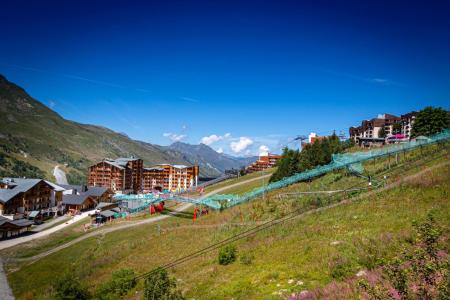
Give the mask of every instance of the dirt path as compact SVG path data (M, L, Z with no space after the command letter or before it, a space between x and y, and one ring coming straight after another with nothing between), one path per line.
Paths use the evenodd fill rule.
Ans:
M189 204L184 204L173 211L167 214L140 221L118 225L114 227L107 228L101 229L88 233L73 240L64 244L47 251L31 257L18 259L15 259L15 261L32 261L31 263L35 261L73 245L84 240L98 235L102 235L110 233L119 230L127 229L133 227L148 224L154 223L168 218L176 215L190 208L194 204L188 203ZM204 198L214 194L219 193L226 190L258 180L261 180L262 178L272 176L269 174L240 182L224 187L214 190L202 196ZM0 249L4 249L8 247L5 247L2 248L0 243Z
M29 265L42 258L71 246L83 240L97 235L106 234L119 230L125 229L144 224L154 223L175 215L189 208L193 204L186 204L167 215L161 215L157 217L133 223L125 224L110 228L101 229L84 235L65 244L59 246L47 251L31 257L19 259L14 260L16 261L30 261ZM396 187L405 182L413 180L434 169L450 164L450 160L423 170L415 174L404 177L397 181L389 184L379 189L374 190L354 198L341 201L341 202L333 204L329 206L318 208L301 214L295 217L297 218L321 211L326 210L349 203L362 198L368 197L376 193L382 192ZM261 176L253 179L234 184L211 192L204 195L203 198L230 188L256 180L260 180ZM225 224L215 224L211 225L200 225L196 227L217 227L227 225ZM194 228L195 224L190 226ZM248 224L240 224L244 226Z
M93 211L88 211L78 215L77 215L66 222L38 232L30 235L15 238L6 240L0 242L0 250L12 247L22 243L28 242L40 238L45 237L55 232L63 229L70 225L83 219L88 217L90 213L93 213Z
M86 238L100 234L104 234L118 230L129 228L135 226L151 223L157 222L167 218L175 215L186 210L192 206L192 204L184 204L177 209L173 212L166 215L162 215L154 218L148 219L141 221L119 225L115 227L111 228L101 229L91 233L85 235L66 244L59 246L69 245L69 246ZM22 243L28 242L42 237L45 237L68 226L69 225L84 218L88 216L85 212L82 216L77 216L73 219L68 222L55 226L47 230L43 230L35 234L31 235L8 240L0 242L0 250L12 247ZM202 196L203 199L211 195L242 185L271 176L270 174L261 176L240 182L224 187L209 192Z

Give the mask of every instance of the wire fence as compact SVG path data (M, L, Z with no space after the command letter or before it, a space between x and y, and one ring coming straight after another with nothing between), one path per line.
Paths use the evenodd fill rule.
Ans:
M135 201L141 203L129 209L130 212L140 211L147 208L152 204L158 203L165 200L171 200L179 202L188 203L207 206L214 209L223 209L237 205L258 197L275 190L286 187L295 183L311 179L339 169L348 168L350 172L361 175L364 170L362 163L363 162L377 158L389 156L400 153L420 148L424 146L447 141L450 137L450 131L446 130L428 138L424 137L418 138L412 141L391 145L376 149L351 153L335 154L332 155L332 160L329 164L320 166L310 170L305 171L269 184L265 186L259 187L241 195L231 194L218 194L196 199L181 196L176 194L156 195L152 194L136 195L124 195L116 196L115 200L124 201L128 203Z

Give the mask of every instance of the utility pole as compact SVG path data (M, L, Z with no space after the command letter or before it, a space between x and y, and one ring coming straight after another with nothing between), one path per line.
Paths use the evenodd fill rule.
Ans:
M261 172L262 176L262 180L263 194L263 202L265 199L265 189L264 174L264 169L262 169Z

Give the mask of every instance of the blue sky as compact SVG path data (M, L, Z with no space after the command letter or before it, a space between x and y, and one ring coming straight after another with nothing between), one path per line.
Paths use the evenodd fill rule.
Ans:
M102 125L140 140L166 145L176 140L192 143L206 142L216 150L235 155L257 154L260 148L276 152L298 134L307 134L312 131L322 134L344 131L363 120L385 112L399 114L431 105L450 108L450 5L444 2L382 1L179 1L10 1L1 4L0 73L26 89L31 95L54 109L64 117L79 122Z

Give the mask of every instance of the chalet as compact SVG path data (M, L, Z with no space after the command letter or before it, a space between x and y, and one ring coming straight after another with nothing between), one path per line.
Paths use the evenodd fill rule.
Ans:
M70 194L69 195L65 195L64 194L62 203L67 211L83 211L95 208L96 204L95 200L90 196L86 194Z
M75 185L60 185L65 189L63 193L64 195L77 194L86 194L92 197L96 202L96 203L105 202L111 202L112 200L112 195L114 195L114 193L111 189L104 187L97 186Z
M32 211L47 210L52 206L51 200L52 194L54 191L54 185L44 180L40 179L12 178L4 178L0 180L0 215L27 214Z
M128 193L136 193L142 191L143 160L136 158L119 158L114 160L106 159L89 167L88 176L88 185L96 187L102 187L111 189L113 192Z
M27 231L33 224L33 222L29 220L25 219L21 219L7 218L3 216L0 216L0 239L4 239L19 235Z

